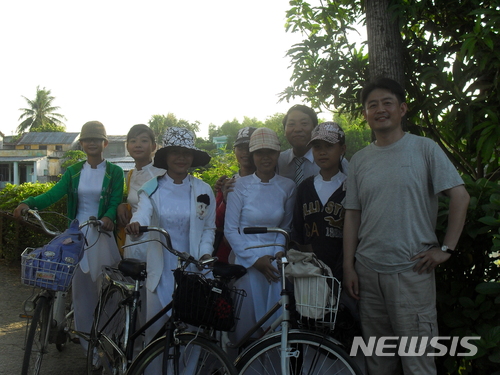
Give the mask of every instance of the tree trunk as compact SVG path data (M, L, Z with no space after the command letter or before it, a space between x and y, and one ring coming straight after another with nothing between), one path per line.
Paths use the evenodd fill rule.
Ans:
M399 16L388 11L390 0L366 0L366 18L367 36L369 56L369 74L371 80L381 77L386 77L391 78L400 83L403 88L405 88L405 79L402 48L402 41L399 26ZM402 125L404 130L406 130L406 122L403 118ZM374 140L374 135L372 132L372 137Z
M369 68L370 78L374 79L382 76L391 78L397 81L404 87L404 75L403 64L402 43L397 14L391 14L388 10L390 0L366 0L366 17L367 33L369 56Z

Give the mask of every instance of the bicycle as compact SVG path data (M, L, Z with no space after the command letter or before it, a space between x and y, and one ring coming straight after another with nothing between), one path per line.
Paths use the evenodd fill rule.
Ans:
M269 326L262 337L248 346L238 357L235 362L239 375L258 374L280 374L284 375L297 374L309 374L313 375L326 374L361 374L360 369L342 348L342 344L328 335L327 332L333 331L340 298L340 282L333 277L319 276L326 278L331 285L331 298L335 302L330 306L301 306L296 302L297 307L308 309L323 309L322 319L306 319L308 323L316 323L319 328L318 332L310 331L310 325L306 328L291 328L292 318L290 292L285 289L285 267L289 263L285 255L281 260L281 299L236 343L228 343L227 348L238 349L244 347L249 341L252 335L260 329L279 309L283 307L281 315ZM243 230L247 234L253 234L273 232L279 233L285 237L284 253L289 249L290 240L288 232L280 228L250 227ZM280 327L280 331L272 332Z
M163 229L155 227L141 227L141 232L158 232L163 235L165 242L155 239L138 242L129 246L137 245L144 242L157 241L178 259L178 267L174 271L176 282L173 301L166 306L140 328L136 329L137 311L140 301L140 287L146 276L146 263L131 259L123 259L117 269L107 266L104 272L108 285L104 286L95 312L87 356L88 374L141 374L146 371L157 374L148 366L156 366L170 369L175 374L193 373L198 374L236 374L235 368L218 345L212 335L214 327L221 326L226 329L231 325L231 318L236 319L244 292L228 289L227 284L231 279L242 276L246 271L243 267L215 264L212 269L214 280L207 280L202 274L190 272L186 270L190 263L204 269L217 258L212 258L201 262L196 260L189 253L182 253L172 248L169 233ZM209 295L214 293L231 301L233 305L230 310L224 310L227 316L218 320L209 313L214 311L213 306L204 305L199 311L194 308L196 301L203 300L207 295L192 296L189 292L198 290ZM150 343L133 359L134 343L146 330L168 313L171 313L168 321L156 334ZM187 322L203 327L196 332L187 332ZM199 314L209 312L207 316Z
M22 283L42 289L24 302L24 313L19 316L28 319L22 370L22 375L36 375L40 373L43 357L48 351L48 345L53 342L61 352L70 335L75 335L85 338L85 333L75 331L70 328L73 314L67 297L71 284L73 273L77 265L60 262L38 259L33 264L33 258L29 255L36 249L26 248L21 255L22 267ZM30 215L35 219L46 233L52 236L57 236L63 232L50 230L47 226L46 222L42 219L37 210L28 209L23 212L26 221ZM93 217L78 226L80 230L89 225L98 226L100 221Z

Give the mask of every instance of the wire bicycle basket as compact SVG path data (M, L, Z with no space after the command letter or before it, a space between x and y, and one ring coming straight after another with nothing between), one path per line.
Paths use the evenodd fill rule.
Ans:
M23 252L21 255L21 279L24 284L30 286L35 286L44 289L56 291L61 291L65 292L69 289L77 263L72 264L65 261L53 261L46 259L42 259L36 249L28 247Z
M295 305L296 310L299 316L299 324L302 328L327 333L334 330L339 306L341 288L340 283L335 277L322 275L315 275L312 277L299 277L293 278L294 287Z

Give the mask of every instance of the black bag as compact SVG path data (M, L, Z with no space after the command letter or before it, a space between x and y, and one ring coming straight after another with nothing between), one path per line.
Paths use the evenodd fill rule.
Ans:
M175 318L181 320L182 322L196 326L202 326L222 331L230 331L235 327L236 319L236 308L235 299L238 300L240 296L239 291L235 289L231 289L219 281L205 278L202 274L192 272L182 271L178 269L174 271L174 277L177 284L178 284L173 297Z

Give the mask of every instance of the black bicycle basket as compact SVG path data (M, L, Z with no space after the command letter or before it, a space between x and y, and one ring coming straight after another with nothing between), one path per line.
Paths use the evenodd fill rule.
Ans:
M174 307L174 314L175 318L185 323L200 327L212 328L221 331L233 331L237 322L243 299L246 295L245 291L229 287L220 281L206 278L205 276L199 273L184 271L178 269L173 272L177 286L173 297Z

